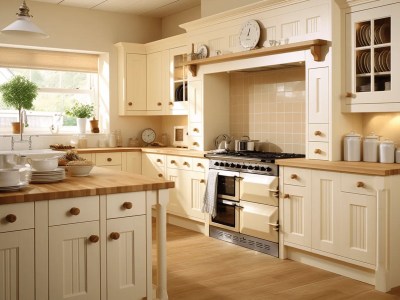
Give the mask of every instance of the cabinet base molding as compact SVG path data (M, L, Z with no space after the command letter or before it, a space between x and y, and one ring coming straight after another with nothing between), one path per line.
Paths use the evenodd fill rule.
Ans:
M338 260L312 253L290 247L287 247L286 250L287 258L296 261L331 272L344 276L367 283L375 286L375 271L370 269L365 268L344 262L338 261Z
M186 229L201 233L208 236L208 225L206 229L205 224L201 222L180 217L174 215L168 214L167 217L167 223L170 224L177 226L182 227Z

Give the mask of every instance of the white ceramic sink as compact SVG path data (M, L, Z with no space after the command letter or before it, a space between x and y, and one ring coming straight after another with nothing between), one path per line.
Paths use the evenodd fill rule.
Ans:
M20 155L32 158L48 158L57 156L61 156L66 153L63 151L59 151L48 149L36 149L34 150L22 150L4 151L0 151L0 154L13 154Z

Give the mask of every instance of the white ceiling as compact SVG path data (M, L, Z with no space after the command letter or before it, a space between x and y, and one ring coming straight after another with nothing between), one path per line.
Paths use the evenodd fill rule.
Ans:
M34 1L43 2L60 5L71 6L90 9L115 12L139 15L162 18L200 5L202 0L31 0Z

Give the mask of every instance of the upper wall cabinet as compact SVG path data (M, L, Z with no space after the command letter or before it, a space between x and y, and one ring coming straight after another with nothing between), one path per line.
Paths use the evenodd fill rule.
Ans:
M400 32L400 3L356 11L346 12L346 94L345 111L356 112L373 112L400 111L400 85L395 83L400 82L400 69L393 67L400 65L400 41L397 37Z
M170 89L169 114L177 115L180 114L188 114L188 87L187 83L188 73L188 67L186 66L187 56L187 47L185 46L175 48L170 49L169 53L170 57L169 64L169 70L170 85L169 83Z

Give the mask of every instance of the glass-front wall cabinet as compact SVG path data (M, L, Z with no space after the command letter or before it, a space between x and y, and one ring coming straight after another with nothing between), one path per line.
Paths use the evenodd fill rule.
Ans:
M400 4L394 4L356 12L348 13L346 17L346 90L348 99L353 103L370 103L381 104L393 102L400 102L399 95L399 86L394 83L399 82L399 71L392 67L399 64L399 42L392 38L398 36L400 23L399 18Z
M171 79L170 99L173 100L169 104L171 110L173 114L187 114L188 110L188 104L187 81L188 69L185 64L187 60L187 51L186 46L170 49L171 75L170 77Z

